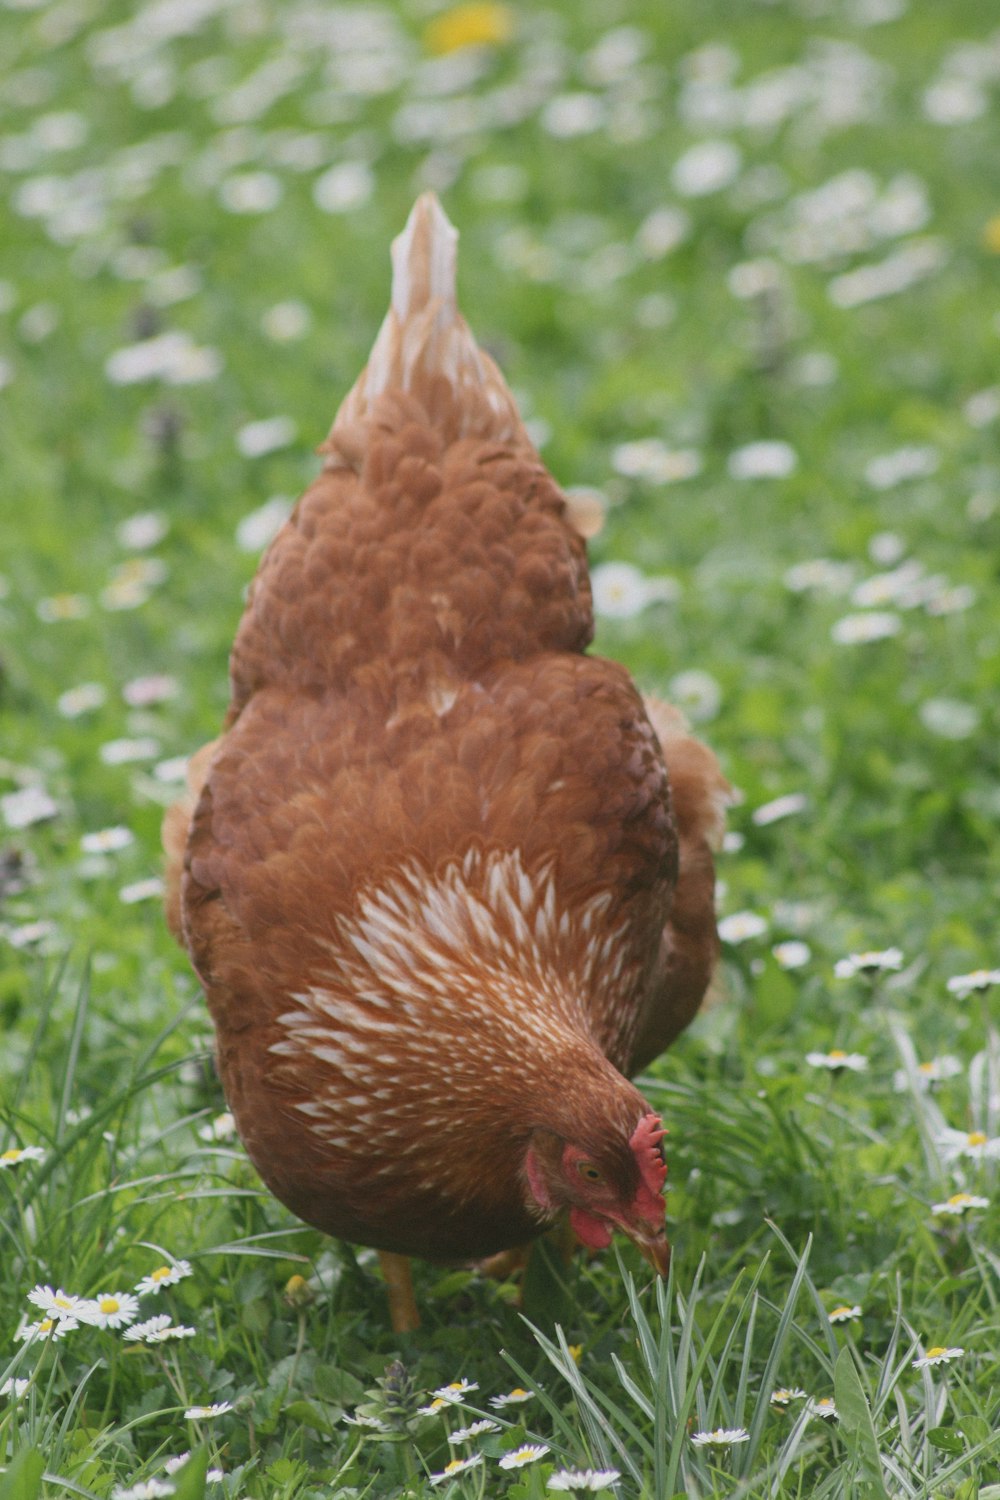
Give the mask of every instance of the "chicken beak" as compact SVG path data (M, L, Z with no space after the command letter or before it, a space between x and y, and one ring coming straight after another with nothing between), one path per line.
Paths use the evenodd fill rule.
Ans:
M671 1247L667 1238L665 1226L661 1224L655 1228L633 1225L628 1226L625 1231L643 1257L654 1269L660 1277L666 1278L669 1272L671 1253Z

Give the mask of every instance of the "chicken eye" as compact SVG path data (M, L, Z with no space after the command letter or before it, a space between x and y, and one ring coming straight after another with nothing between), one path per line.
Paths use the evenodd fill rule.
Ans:
M604 1182L603 1176L599 1169L592 1163L588 1161L582 1161L577 1164L577 1170L579 1174L588 1181L594 1183Z

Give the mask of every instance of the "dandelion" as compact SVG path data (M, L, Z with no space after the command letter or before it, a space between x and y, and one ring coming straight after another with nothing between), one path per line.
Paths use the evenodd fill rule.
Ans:
M514 1405L522 1404L532 1399L532 1393L520 1388L515 1388L509 1392L490 1398L490 1405L499 1410Z
M499 1424L489 1419L481 1419L467 1427L454 1430L448 1437L449 1443L456 1444L471 1440L477 1436L500 1431L501 1429Z
M965 1353L964 1349L959 1347L948 1348L940 1346L935 1346L928 1349L924 1355L912 1361L912 1367L918 1369L943 1364L960 1357Z
M1000 1159L1000 1137L991 1138L982 1130L962 1131L944 1127L935 1138L943 1158L947 1163L962 1159L980 1161Z
M453 1459L446 1464L443 1470L430 1475L430 1482L435 1485L442 1483L481 1464L484 1458L480 1453L464 1458Z
M81 847L85 853L95 853L99 854L117 852L130 846L134 841L134 835L130 829L122 826L115 826L85 835L81 838Z
M808 1410L809 1416L816 1416L826 1420L838 1419L839 1415L834 1399L830 1397L824 1397L819 1399L814 1399L809 1402Z
M25 1161L33 1161L40 1162L44 1160L47 1154L44 1149L34 1146L8 1148L0 1154L0 1170L5 1170L18 1165Z
M808 1393L800 1388L778 1388L772 1392L769 1399L772 1406L782 1409L786 1408L794 1401L808 1398Z
M903 953L897 948L893 947L879 951L875 950L851 954L836 963L834 969L835 976L839 978L849 978L860 974L871 975L879 972L900 970L903 962Z
M548 1445L529 1443L507 1453L499 1460L499 1466L506 1470L520 1468L539 1460L549 1451Z
M741 1443L749 1440L750 1433L744 1428L727 1429L718 1428L711 1431L702 1431L691 1434L691 1441L694 1446L729 1446Z
M22 1325L15 1335L16 1340L23 1342L32 1341L37 1338L48 1337L55 1339L63 1338L68 1333L75 1330L79 1327L79 1321L73 1317L67 1316L61 1318L47 1317L32 1324Z
M610 1488L621 1478L620 1472L614 1469L596 1470L592 1469L580 1470L562 1469L551 1474L547 1481L547 1489L558 1491L583 1491L596 1492Z
M74 1294L68 1294L60 1288L54 1291L50 1285L37 1285L27 1295L27 1300L42 1311L46 1317L58 1319L78 1316L86 1300Z
M831 1310L828 1314L828 1318L831 1324L847 1323L862 1316L862 1308L858 1305L851 1306L841 1305Z
M176 1284L182 1279L193 1274L191 1264L183 1259L169 1266L165 1265L160 1266L143 1278L135 1287L135 1292L140 1296L158 1292L164 1287Z
M104 1292L82 1304L79 1314L80 1320L97 1327L116 1329L133 1323L138 1313L138 1300L133 1294L124 1292L110 1293Z
M861 1072L868 1068L868 1060L865 1055L857 1053L849 1053L841 1049L832 1049L825 1053L814 1051L806 1054L806 1062L813 1067L826 1069L832 1072L847 1071Z
M184 1417L189 1420L205 1420L215 1418L233 1411L233 1402L223 1401L208 1405L196 1405L185 1410Z
M772 949L772 954L781 968L788 970L797 969L807 964L811 957L811 951L808 944L800 940L789 940L776 944Z
M986 990L1000 984L1000 969L979 969L966 974L953 976L947 980L947 991L960 999L965 999L972 993Z
M433 1396L446 1402L460 1402L463 1396L468 1393L479 1389L478 1383L462 1378L435 1390Z
M718 924L718 932L722 941L732 944L737 944L761 936L767 929L768 923L764 917L751 911L740 911L724 918Z
M433 19L424 29L422 40L426 51L435 56L442 56L470 47L495 47L505 44L514 34L514 13L509 6L484 0L470 0L470 2L452 7Z
M974 1209L983 1209L989 1206L989 1198L963 1191L953 1195L943 1202L931 1205L931 1212L936 1215L954 1216L959 1217Z
M863 613L848 614L835 622L831 629L831 637L837 644L864 644L893 637L903 628L901 616L890 611L871 610Z
M917 1084L921 1089L927 1089L949 1078L958 1076L964 1071L961 1062L953 1056L947 1055L916 1065L914 1077ZM901 1069L894 1072L893 1083L895 1092L905 1092L910 1087L911 1079L908 1073Z

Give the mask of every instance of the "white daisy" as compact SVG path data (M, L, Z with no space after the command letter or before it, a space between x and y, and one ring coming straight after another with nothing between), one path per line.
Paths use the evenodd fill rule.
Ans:
M508 1406L522 1404L532 1399L532 1393L521 1388L514 1388L510 1392L491 1398L489 1404L496 1409L502 1409Z
M900 970L903 962L903 954L898 948L892 947L885 950L873 950L851 954L836 963L834 969L835 976L839 978L848 978L861 974L870 975L878 972Z
M0 1384L0 1396L4 1396L11 1400L18 1400L25 1394L31 1383L29 1378L11 1378Z
M962 1191L953 1195L948 1200L931 1205L931 1212L937 1215L943 1215L960 1217L972 1209L982 1209L989 1206L989 1198Z
M757 807L752 814L752 821L757 826L762 827L804 811L808 804L808 799L804 793L789 793Z
M0 1170L8 1169L27 1161L36 1161L40 1162L45 1159L46 1153L42 1148L34 1146L8 1148L0 1154Z
M961 999L967 998L969 994L979 991L983 991L996 985L1000 985L1000 969L979 969L969 973L950 977L947 982L947 988L950 993Z
M547 1444L528 1444L522 1445L501 1457L498 1465L505 1470L509 1470L522 1467L539 1460L550 1450Z
M985 1132L978 1130L966 1132L945 1127L934 1137L945 1161L950 1162L962 1159L977 1161L1000 1159L1000 1137L989 1138Z
M832 1072L847 1071L861 1072L868 1068L868 1057L858 1053L849 1053L841 1049L832 1049L826 1053L815 1051L806 1054L806 1061L811 1067L823 1068Z
M453 1444L464 1442L481 1435L501 1431L499 1424L489 1419L481 1419L466 1427L455 1430L449 1434L448 1441Z
M430 1474L430 1482L435 1485L442 1483L483 1463L483 1457L480 1453L464 1458L451 1460L442 1471Z
M718 922L719 937L724 943L737 944L761 936L767 929L767 920L759 914L749 911L742 911L729 915Z
M40 787L28 786L16 791L8 793L0 797L0 810L7 827L12 830L20 830L55 817L59 811L58 805L53 798Z
M835 622L831 629L831 637L837 644L863 644L892 637L898 634L902 628L903 622L900 616L890 611L870 611L845 615Z
M185 1410L184 1415L185 1419L194 1420L211 1419L225 1414L233 1410L233 1405L229 1400L208 1405L196 1405Z
M718 1428L711 1431L703 1431L691 1434L691 1443L696 1446L728 1446L748 1441L750 1434L745 1428L730 1429Z
M54 1339L63 1338L69 1332L76 1330L79 1326L78 1320L70 1315L62 1318L46 1318L31 1324L22 1325L15 1334L15 1340L23 1342L33 1341L38 1338L50 1337Z
M79 717L100 707L106 702L107 690L103 685L96 683L84 683L63 692L57 700L57 710L63 717L72 719Z
M808 944L800 940L788 940L777 944L772 949L772 953L781 968L788 970L801 968L808 963L811 957L811 951Z
M141 1342L151 1345L194 1336L196 1329L182 1325L174 1326L169 1314L159 1314L140 1323L136 1323L125 1331L124 1336L126 1341Z
M807 1399L808 1393L800 1388L778 1388L772 1392L769 1399L771 1405L780 1408L787 1408L792 1401Z
M465 1394L480 1389L477 1382L467 1380L464 1377L435 1390L433 1394L434 1398L449 1402L460 1402Z
M833 1398L828 1397L814 1399L809 1402L808 1413L812 1416L817 1416L825 1420L834 1420L840 1416Z
M175 1493L175 1486L167 1481L154 1478L125 1487L117 1486L112 1491L112 1500L164 1500Z
M619 1471L613 1469L593 1470L595 1469L577 1470L564 1469L553 1473L547 1480L547 1489L558 1491L586 1491L595 1492L610 1488L617 1483L621 1476Z
M198 1132L199 1138L208 1142L219 1142L233 1139L236 1134L236 1127L234 1118L231 1112L225 1110L208 1124L199 1128Z
M85 853L108 853L117 852L132 845L135 837L131 830L122 826L115 826L84 835L81 839L81 847Z
M936 1084L961 1074L964 1070L960 1061L953 1056L946 1055L916 1065L914 1077L917 1085L921 1090L926 1090ZM893 1076L894 1091L903 1093L910 1087L911 1081L910 1074L901 1069L896 1071Z
M924 1355L911 1362L913 1367L918 1369L945 1363L962 1356L965 1352L963 1348L957 1347L948 1348L940 1346L935 1346L928 1349Z
M786 442L778 440L760 440L740 447L730 454L727 467L731 477L740 480L785 478L797 468L798 461L796 451Z
M82 1304L79 1313L80 1320L97 1327L114 1329L127 1326L135 1321L138 1311L138 1299L130 1293L122 1292L111 1293L103 1292Z
M858 1305L851 1306L841 1305L831 1310L828 1314L828 1318L831 1324L847 1323L862 1316L862 1308Z
M192 1274L191 1264L186 1260L182 1259L169 1266L162 1265L143 1278L135 1287L135 1292L140 1296L158 1292L161 1288L175 1284L183 1278Z
M46 1317L58 1319L77 1316L85 1302L83 1298L74 1294L68 1294L60 1288L54 1291L50 1285L37 1285L27 1295L28 1301L41 1310Z

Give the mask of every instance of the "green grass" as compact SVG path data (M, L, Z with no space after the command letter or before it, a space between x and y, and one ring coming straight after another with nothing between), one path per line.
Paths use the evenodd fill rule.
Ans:
M273 0L215 8L9 3L0 13L0 165L6 214L0 254L0 575L0 797L35 787L54 800L54 816L23 826L0 815L0 1148L45 1151L0 1170L0 1381L28 1380L24 1393L0 1398L0 1500L106 1495L164 1475L165 1458L193 1448L199 1456L170 1480L180 1500L479 1495L539 1500L554 1468L615 1467L624 1500L700 1497L984 1497L1000 1495L1000 1223L997 1160L949 1160L942 1128L1000 1136L998 988L955 997L946 980L996 963L1000 506L998 40L982 5L627 0L520 7L514 40L429 73L420 48L430 2L311 10ZM672 1276L656 1287L630 1249L568 1267L543 1250L524 1291L459 1270L417 1267L422 1331L392 1336L373 1256L305 1230L263 1191L236 1141L211 1134L224 1104L212 1071L207 1012L153 897L119 898L159 872L158 820L175 790L169 763L214 735L226 702L226 656L257 554L236 545L236 526L274 496L295 497L316 470L312 450L365 357L387 302L389 241L423 184L437 185L461 233L460 287L469 321L503 365L561 483L599 488L608 514L591 556L677 579L678 598L599 623L597 649L625 661L645 688L666 692L681 671L710 673L720 700L701 727L744 796L720 870L722 915L751 911L767 925L724 950L723 993L641 1084L669 1125ZM122 1291L179 1257L193 1273L141 1301L141 1319L164 1311L195 1335L152 1347L85 1325L56 1340L16 1341L36 1284L83 1296ZM174 330L222 357L214 379L113 384L104 368L117 349ZM847 306L837 278L931 241L932 269L907 287ZM910 595L887 584L898 633L855 645L834 639L837 622L878 602L851 589L910 561ZM678 194L673 163L701 139L739 147L736 180L702 197ZM672 484L623 473L619 444L644 438L699 453L700 473ZM850 239L846 188L803 259L802 196L852 170L864 199ZM367 164L375 189L344 214L317 208L312 184L340 161ZM785 478L733 478L729 455L757 439L790 444L797 462ZM445 1434L480 1417L500 1425L478 1440L483 1463L432 1486L451 1454ZM658 259L637 248L650 213L672 204L689 216L678 246ZM239 452L237 430L278 414L295 419L295 439L258 458ZM837 979L833 966L850 951L900 948L900 970ZM560 136L554 98L582 92L600 128ZM906 449L929 450L923 471L881 486L871 461ZM843 565L832 589L789 587L788 569L816 558ZM118 527L146 511L163 516L163 538L137 552ZM160 702L128 703L125 685L165 672L177 688ZM421 1416L435 1388L462 1378L478 1383L460 1406ZM805 1058L835 1048L867 1058L864 1071L825 1071ZM960 1188L989 1201L958 1218L931 1212ZM146 555L163 565L129 594L120 569ZM276 192L278 207L232 213L233 192ZM302 303L295 337L275 338L272 308ZM889 184L928 208L890 225ZM525 1442L549 1447L535 1463L502 1470L500 1457ZM722 1427L749 1434L732 1446L696 1446L691 1435ZM84 683L104 691L73 717L59 698ZM800 811L756 822L755 809L795 792ZM83 836L121 827L120 849L84 850ZM930 1090L917 1067L939 1057L957 1065ZM965 1350L947 1364L913 1367L932 1345ZM120 740L156 742L123 762L101 749ZM346 56L360 25L381 28L366 55ZM804 963L784 968L775 945L806 943ZM215 1419L184 1419L192 1404L233 1403ZM77 618L49 619L61 595L79 597ZM517 1386L531 1399L495 1410L490 1399ZM782 1410L768 1399L778 1386L805 1390ZM355 28L322 41L320 16ZM839 1419L808 1414L833 1397Z

